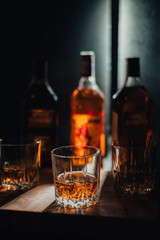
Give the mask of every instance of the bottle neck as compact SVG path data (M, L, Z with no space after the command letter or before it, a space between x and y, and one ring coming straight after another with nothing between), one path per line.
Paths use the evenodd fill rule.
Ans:
M41 59L37 59L34 64L33 73L33 81L35 81L42 84L48 83L48 62L45 60Z
M132 76L128 76L126 79L125 83L125 87L131 87L142 86L143 84L140 77L138 76L134 77Z
M96 87L95 72L95 55L93 51L82 51L81 54L81 77L79 83L79 88L94 88Z
M81 68L81 77L85 77L87 78L91 77L94 78L95 76L95 62L93 58L89 58L87 55L88 58L84 58L84 56L82 57Z
M95 76L81 76L79 83L78 88L86 88L95 89L97 87L96 83Z
M82 64L81 71L81 78L85 78L92 81L95 81L95 64L94 63L86 64L86 66L83 62Z
M139 58L127 58L126 61L126 65L127 69L126 70L127 72L125 84L126 87L141 86L143 85L140 78L140 71Z
M127 76L126 79L125 83L125 87L142 86L143 84L139 76Z

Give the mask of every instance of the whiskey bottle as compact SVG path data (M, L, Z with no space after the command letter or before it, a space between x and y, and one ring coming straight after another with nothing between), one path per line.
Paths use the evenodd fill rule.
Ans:
M93 51L83 51L80 53L81 57L81 77L79 83L78 88L74 90L71 96L71 131L70 138L71 144L79 145L87 146L85 145L99 147L101 150L102 157L105 156L105 122L104 99L104 95L97 85L95 77L95 55Z
M144 87L140 78L140 73L139 58L127 58L127 74L125 83L124 87L113 95L112 100L112 105L111 109L112 113L112 140L119 140L122 144L126 142L124 141L142 140L146 141L147 139L152 137L153 133L153 125L154 105L153 101L148 91Z
M32 142L36 140L41 140L41 167L52 167L50 153L50 150L57 146L58 136L58 109L57 104L58 98L56 94L51 87L48 81L47 75L48 71L48 65L47 61L41 60L37 60L34 65L33 78L29 87L26 92L23 100L22 111L22 135L23 141Z

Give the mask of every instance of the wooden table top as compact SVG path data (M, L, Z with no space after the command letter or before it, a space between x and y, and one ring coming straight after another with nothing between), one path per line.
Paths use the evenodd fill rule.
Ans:
M88 208L78 209L72 209L60 207L56 205L55 201L54 187L51 169L43 169L40 174L41 178L40 185L27 191L17 191L13 192L9 191L4 192L0 192L0 230L3 232L9 231L11 233L20 232L24 232L27 234L49 234L59 236L70 235L75 236L84 236L84 231L87 238L92 237L97 237L97 239L103 238L104 236L108 236L112 239L116 239L121 235L128 232L132 232L131 237L143 236L147 237L151 235L152 239L158 236L160 227L159 222L160 211L159 204L159 196L157 194L147 199L138 199L125 196L121 194L115 189L112 173L104 170L101 171L101 192L98 204L95 205Z

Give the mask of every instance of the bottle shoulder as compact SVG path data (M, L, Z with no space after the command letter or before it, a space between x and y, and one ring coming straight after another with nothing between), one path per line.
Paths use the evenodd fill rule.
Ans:
M45 83L33 82L26 91L26 92L23 99L24 104L28 104L38 106L44 105L45 107L48 103L48 106L51 106L57 103L58 98L56 94L48 83Z
M131 109L136 107L138 109L142 108L148 105L148 104L153 106L153 101L149 93L144 87L145 86L133 86L131 87L125 87L115 93L112 98L112 110L119 110L123 108L121 107L128 109L130 108L131 111Z
M33 83L29 86L29 87L26 92L27 95L35 95L33 96L37 97L41 96L44 97L48 96L49 97L53 97L55 101L56 100L58 99L58 98L56 94L53 90L49 83L45 82L47 83L43 83L35 82Z
M112 97L113 102L115 100L122 99L127 97L129 99L135 98L137 96L143 98L147 97L151 99L151 95L150 94L146 89L144 86L138 86L126 87L126 86L116 92Z
M104 97L105 98L103 93L98 87L94 89L90 88L76 88L73 92L71 96L71 99L98 99L104 101Z

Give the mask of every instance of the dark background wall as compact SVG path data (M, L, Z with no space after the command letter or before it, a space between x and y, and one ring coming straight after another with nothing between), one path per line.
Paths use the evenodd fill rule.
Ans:
M20 122L20 103L25 90L31 80L32 70L32 60L38 57L44 57L48 59L49 63L49 81L59 98L60 122L60 135L59 144L69 144L69 97L73 90L77 87L80 76L80 58L79 53L83 50L91 50L95 51L96 57L96 71L97 83L106 95L106 124L109 120L110 92L111 51L110 42L111 27L110 14L110 1L106 0L85 0L67 1L63 0L59 1L41 1L37 2L22 1L18 3L13 1L9 4L6 2L1 3L1 37L3 42L2 46L1 65L0 100L1 106L0 129L0 137L15 136L19 136Z
M80 61L79 52L82 50L91 50L95 51L96 57L96 71L97 83L104 93L106 98L106 129L108 129L110 118L111 85L114 85L114 90L116 90L116 84L112 82L116 80L116 35L114 33L111 46L111 33L116 31L116 20L111 24L111 5L115 7L119 2L118 47L118 88L123 85L125 77L125 57L139 56L141 60L141 76L144 84L152 95L156 106L156 117L155 126L156 138L159 139L160 133L160 54L160 0L75 0L77 1L68 0L54 1L41 1L37 3L33 1L5 2L1 3L1 12L0 16L1 26L1 64L0 93L0 137L19 136L20 124L20 105L23 94L31 80L32 70L32 60L38 57L44 57L48 59L49 63L49 80L51 85L59 97L60 121L60 145L69 144L69 97L73 90L77 87L80 76ZM113 14L112 21L115 17L116 9ZM110 58L114 56L114 60Z

